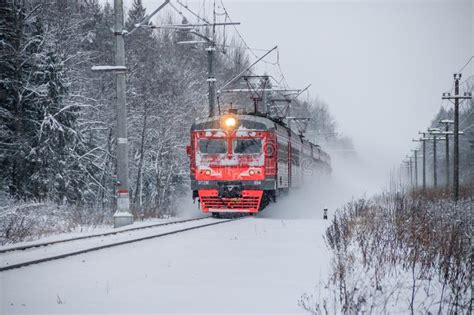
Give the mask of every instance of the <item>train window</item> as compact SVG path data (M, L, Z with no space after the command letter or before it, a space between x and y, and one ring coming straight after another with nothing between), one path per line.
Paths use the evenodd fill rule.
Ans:
M199 142L199 149L201 153L208 154L222 154L227 153L227 141L224 139L200 139Z
M298 166L300 165L300 151L296 149L292 148L292 164Z
M258 154L262 153L262 143L261 139L244 139L240 140L234 140L233 143L233 149L234 153L241 154Z
M284 144L280 143L278 145L278 161L283 163L287 163L288 161L288 146Z

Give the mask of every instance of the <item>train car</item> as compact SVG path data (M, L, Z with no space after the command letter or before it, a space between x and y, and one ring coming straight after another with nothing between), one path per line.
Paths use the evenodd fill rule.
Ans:
M270 201L275 201L279 194L292 188L302 186L306 172L330 172L330 157L318 146L306 140L281 123L268 118L255 115L244 115L231 112L226 114L207 118L196 119L191 128L190 143L186 149L190 159L190 176L193 199L198 198L201 210L218 218L221 213L246 213L253 214L257 213L268 205Z

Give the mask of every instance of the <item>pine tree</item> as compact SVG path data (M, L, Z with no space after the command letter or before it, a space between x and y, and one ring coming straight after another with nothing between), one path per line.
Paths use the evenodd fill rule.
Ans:
M8 183L10 195L19 199L54 200L58 202L65 200L81 200L80 193L87 185L79 189L78 182L88 173L81 169L82 177L72 173L75 167L80 168L76 159L87 148L83 145L77 125L77 112L79 107L68 98L68 87L70 83L67 76L66 56L61 50L59 36L50 29L46 31L46 26L40 14L40 6L33 6L33 4L20 1L4 8L9 18L2 21L1 27L2 31L11 29L15 32L2 32L5 49L2 49L2 89L6 91L6 102L2 102L2 120L4 128L2 134L2 161L2 179Z
M40 23L37 19L37 7L33 7L24 1L15 1L0 7L2 19L0 21L0 32L2 37L0 41L2 46L0 62L1 88L4 99L1 104L0 120L3 127L1 137L1 170L3 181L8 187L9 195L19 199L25 199L35 196L35 192L31 190L29 177L38 167L37 162L30 158L36 153L34 143L36 139L38 127L37 123L40 116L40 111L37 107L37 101L44 96L44 88L36 74L37 69L36 64L39 58L43 36Z

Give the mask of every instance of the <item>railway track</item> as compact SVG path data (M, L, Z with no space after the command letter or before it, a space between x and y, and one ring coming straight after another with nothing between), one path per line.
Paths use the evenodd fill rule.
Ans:
M68 257L90 252L113 247L170 235L177 234L183 232L207 227L230 222L245 218L247 217L242 217L220 220L209 217L190 219L157 224L147 226L131 228L122 230L77 237L66 239L8 248L0 250L0 272L19 268ZM33 250L40 247L48 248L67 243L73 243L77 241L89 239L96 239L101 242L114 235L140 231L148 229L159 229L155 232L141 235L126 237L122 240L111 241L105 244L86 246L80 249L67 251L63 253L59 253L48 255L44 257L35 259L25 259L19 262L9 263L4 264L2 256L16 252ZM168 226L184 224L188 224L191 223L191 226L186 226L182 228L172 229L164 232L161 228ZM203 221L206 220L204 224L193 225L194 221Z
M209 216L205 216L207 217L188 219L184 220L174 221L163 223L159 223L140 227L136 227L108 232L100 233L70 238L53 241L48 242L44 242L26 245L9 247L8 248L0 249L0 254L13 251L25 250L38 247L47 246L55 244L85 239L118 234L138 230L142 230L144 229L157 227L188 222L202 220L211 217Z

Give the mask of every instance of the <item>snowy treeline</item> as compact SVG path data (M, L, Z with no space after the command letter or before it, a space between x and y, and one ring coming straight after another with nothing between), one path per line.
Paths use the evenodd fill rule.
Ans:
M326 233L326 241L332 252L331 275L327 282L321 283L317 292L308 293L301 298L300 305L307 310L315 314L337 313L342 314L370 313L379 314L404 313L470 314L472 309L471 290L472 269L470 260L471 250L470 237L472 233L472 189L463 191L462 198L457 204L448 199L443 199L433 194L421 195L417 193L392 192L368 199L353 200L336 213Z
M114 78L112 74L96 74L90 70L92 65L113 65L113 9L108 5L101 7L96 0L79 4L75 1L39 1L16 1L1 7L1 113L1 153L0 157L2 193L19 200L51 201L78 207L90 207L98 210L113 209L115 161L114 125L115 121L114 100ZM206 113L206 53L202 47L181 46L175 43L186 39L190 35L168 30L152 32L147 29L140 29L126 39L128 75L127 93L130 158L131 199L135 210L145 214L170 211L173 201L185 194L187 156L183 152L192 118ZM224 59L220 55L216 60L219 79L229 78L248 63L238 48ZM147 14L140 1L136 1L126 17L126 28L130 29Z
M91 72L92 65L114 65L113 20L113 8L107 3L102 7L97 0L85 1L13 0L0 5L0 199L2 204L23 203L47 203L60 206L63 211L80 211L106 213L105 218L109 218L114 209L115 173L115 87L113 74ZM133 212L140 217L157 216L173 213L177 201L188 194L188 160L184 149L189 137L189 128L193 118L207 116L207 61L206 44L181 45L177 42L197 39L187 32L166 29L154 30L142 27L126 38L127 91L130 180L130 193ZM215 63L217 82L226 82L250 64L246 48L236 39L226 38L227 47L217 50ZM127 30L131 30L147 13L140 0L135 0L125 17ZM189 23L184 17L169 13L159 18L162 24ZM333 122L326 107L320 107L317 101L306 105L313 108L313 116L323 113L323 119ZM326 126L332 131L335 127L332 122Z

